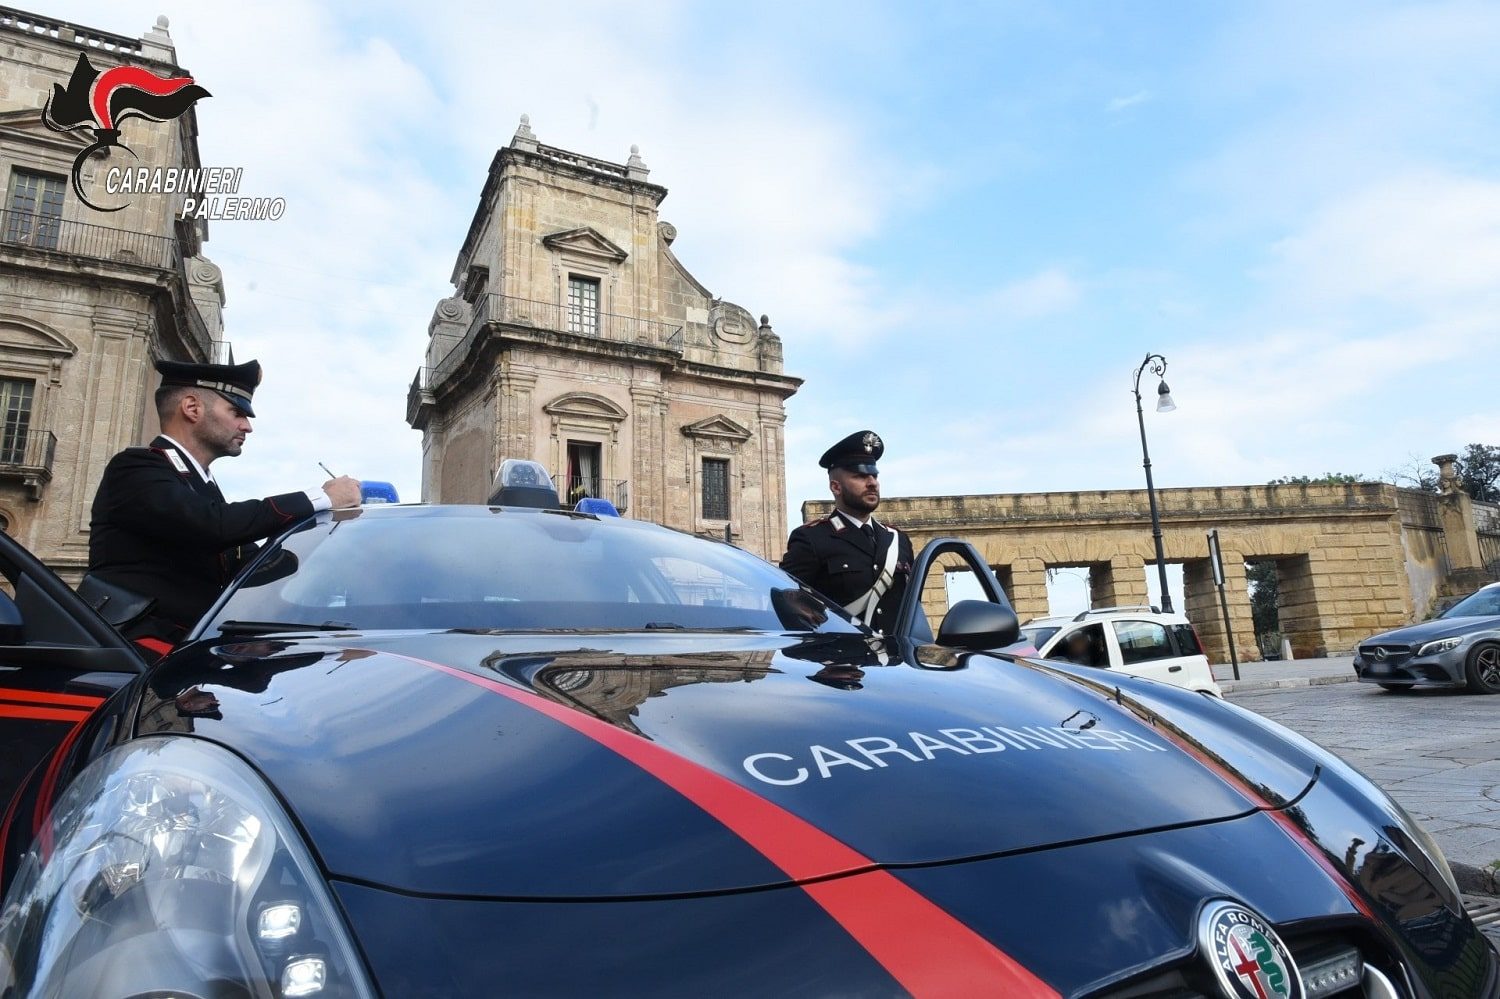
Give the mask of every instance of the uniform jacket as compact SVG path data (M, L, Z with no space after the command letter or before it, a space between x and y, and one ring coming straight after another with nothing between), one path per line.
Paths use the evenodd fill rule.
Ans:
M202 480L184 453L162 436L146 447L125 449L109 461L92 505L89 572L107 581L158 601L147 623L130 630L133 636L148 634L174 641L206 612L235 573L256 551L255 543L312 514L313 506L305 493L298 492L233 503L227 502L215 483Z
M874 521L876 540L874 545L857 525L836 512L827 517L792 530L780 567L842 606L849 604L873 586L885 562L893 536L900 536L895 580L880 601L871 627L883 633L894 618L909 578L913 557L912 543L904 531L895 533Z

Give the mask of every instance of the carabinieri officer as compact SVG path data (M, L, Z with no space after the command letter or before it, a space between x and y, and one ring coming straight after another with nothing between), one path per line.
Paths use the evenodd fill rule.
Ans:
M194 364L160 361L156 366L163 379L154 399L162 431L147 447L131 447L116 455L107 465L92 505L89 574L79 590L152 659L166 653L202 616L242 565L256 554L255 543L320 510L360 504L360 482L344 475L328 481L319 489L233 503L227 502L208 468L218 457L239 456L253 416L251 397L262 376L256 360L237 365ZM112 599L115 605L133 604L138 612L123 621L111 617L106 606Z
M873 519L880 500L877 462L883 454L883 443L873 431L858 431L830 447L819 460L820 466L827 470L836 510L827 517L792 530L780 565L786 571L843 606L846 611L878 632L883 632L896 613L909 578L913 556L911 541L903 534Z

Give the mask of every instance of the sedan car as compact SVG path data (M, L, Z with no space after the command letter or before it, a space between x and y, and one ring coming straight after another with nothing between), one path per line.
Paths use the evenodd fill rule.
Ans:
M151 668L34 559L0 536L0 563L16 597L0 600L7 774L20 785L4 816L0 996L180 997L620 995L1240 997L1420 999L1497 994L1500 960L1465 912L1442 852L1399 806L1356 771L1312 743L1219 699L1111 671L981 652L1016 640L1016 617L977 551L946 538L920 552L892 634L877 636L770 564L728 545L621 518L545 509L380 506L314 516L266 548L179 648ZM942 558L968 561L986 593L942 613L934 643L912 639L920 597Z
M1032 642L1043 658L1070 661L1079 665L1121 671L1222 697L1193 625L1182 615L1161 613L1155 606L1091 608L1074 616L1033 619L1022 626L1022 636Z
M1405 692L1417 686L1462 687L1474 693L1489 694L1500 693L1500 582L1482 588L1453 605L1432 620L1377 635L1359 644L1353 662L1359 681L1377 684L1388 691Z

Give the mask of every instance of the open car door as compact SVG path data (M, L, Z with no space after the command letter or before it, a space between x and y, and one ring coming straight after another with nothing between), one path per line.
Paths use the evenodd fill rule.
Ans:
M20 783L32 769L77 728L102 701L147 666L128 640L107 623L52 571L8 535L0 534L0 574L4 580L4 591L0 591L0 817L6 811Z
M987 564L971 544L954 538L937 538L925 545L914 560L910 580L894 622L893 633L915 643L933 643L973 650L1000 650L1017 645L1020 636L1018 619L1004 591Z

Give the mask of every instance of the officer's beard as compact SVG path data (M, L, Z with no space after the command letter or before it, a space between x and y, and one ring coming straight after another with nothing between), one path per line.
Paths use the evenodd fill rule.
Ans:
M878 508L880 500L878 493L868 500L864 494L857 494L845 490L840 493L836 504L846 511L863 519L869 517Z

